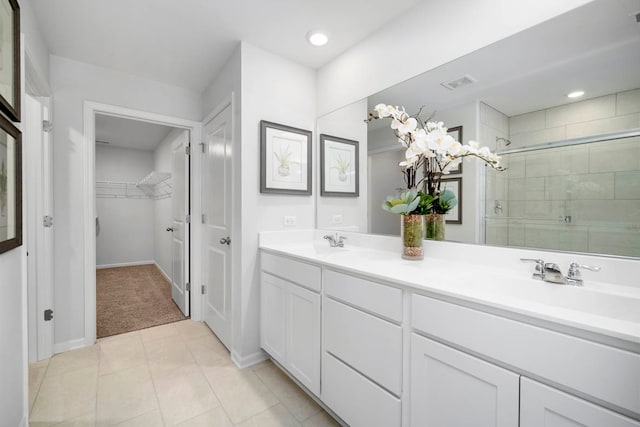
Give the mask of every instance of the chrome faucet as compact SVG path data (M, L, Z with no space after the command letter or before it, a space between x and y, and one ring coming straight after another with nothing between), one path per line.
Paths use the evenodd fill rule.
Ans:
M337 232L333 235L325 235L323 238L329 241L330 247L344 247L344 242L347 238L344 236L339 236Z
M559 266L554 263L546 263L540 259L525 259L521 258L521 261L526 262L535 262L536 264L533 275L533 278L541 280L546 282L558 284L566 284L576 286L582 286L583 282L579 268L584 268L596 272L600 270L600 267L595 267L579 264L574 262L570 264L567 276L563 275Z
M551 263L546 263L541 259L527 259L521 258L521 261L526 262L534 262L536 263L533 275L532 277L546 282L560 284L565 284L566 282L564 277L560 269L557 264Z
M567 283L565 278L561 271L560 267L554 263L545 263L543 269L543 273L542 280L546 282L558 284L565 284Z

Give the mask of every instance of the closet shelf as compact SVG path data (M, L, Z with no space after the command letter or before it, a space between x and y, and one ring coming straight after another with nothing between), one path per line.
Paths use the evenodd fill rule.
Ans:
M135 186L144 193L148 197L155 200L167 198L171 197L172 193L171 177L171 173L165 172L159 172L153 171L139 182Z
M135 183L108 181L96 181L96 198L128 198L143 199L148 197L142 190L137 187Z

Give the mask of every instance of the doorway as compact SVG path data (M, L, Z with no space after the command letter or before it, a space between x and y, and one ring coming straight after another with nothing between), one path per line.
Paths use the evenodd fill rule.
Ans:
M187 145L189 140L189 131L160 124L96 113L95 121L96 255L96 309L98 338L124 333L185 319L189 315L188 280L188 249L189 228L185 220L189 210L189 190Z
M191 236L199 243L198 230L191 230L190 213L199 207L191 196L196 189L191 188L193 168L190 159L190 141L200 139L201 123L129 109L85 101L84 109L85 170L86 174L84 217L85 221L85 341L86 345L94 344L98 334L97 315L97 266L102 270L146 266L148 271L130 275L139 277L154 275L148 269L157 269L156 277L167 279L173 305L178 307L183 318L190 315L195 320L200 320L199 298L192 295L189 284L192 273ZM163 126L171 129L162 142L169 155L165 158L172 170L170 181L161 174L162 170L154 170L155 160L145 160L150 165L142 179L124 176L124 161L111 161L113 171L123 171L122 179L116 180L102 174L104 170L111 170L99 158L100 145L107 147L112 144L96 144L96 141L105 142L100 135L100 122L104 119L112 121L116 119L134 121L140 124ZM147 210L147 215L129 215L129 223L113 221L106 214L98 215L98 205L108 199L137 199L151 204L168 203L169 221L156 221L154 209ZM155 254L140 258L140 252L136 259L109 258L99 251L99 231L105 239L127 244L127 250L140 250L146 240L135 233L146 227L140 225L140 219L146 220L147 228L152 224L153 236L145 238L154 242L169 241L168 245L160 245L163 253L170 253L164 257ZM117 239L112 223L108 228L105 221L114 223L129 231ZM145 300L145 296L135 290L129 292L129 299ZM162 193L161 186L171 182L171 198ZM175 158L179 152L182 170L177 170L177 179L173 173L173 168L179 164ZM126 304L126 298L117 297L117 304ZM132 226L134 219L138 220L139 229ZM174 205L174 201L181 197L182 203ZM112 316L115 324L120 320L118 316ZM104 212L118 212L120 209L111 209ZM163 237L156 237L161 229ZM132 162L133 154L127 161Z

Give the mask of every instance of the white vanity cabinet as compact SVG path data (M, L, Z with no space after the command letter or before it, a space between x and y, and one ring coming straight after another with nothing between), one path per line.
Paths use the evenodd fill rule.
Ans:
M401 409L403 352L403 329L401 325L403 312L402 293L399 289L330 270L324 270L323 325L324 344L321 399L350 426L387 427L401 426L402 421Z
M262 253L261 292L261 347L311 392L317 396L320 396L320 315L320 267L269 254Z
M542 318L519 316L482 304L407 284L389 275L367 273L334 256L332 264L309 256L309 263L301 261L297 253L278 255L263 250L261 257L261 346L275 360L350 427L384 427L640 427L640 354L630 342L617 341L612 337L575 333L571 328L547 322Z
M519 410L519 375L434 341L413 333L411 339L410 426L436 427L440 426L455 427L514 427L518 426Z
M520 394L521 404L520 427L640 427L640 422L628 418L610 411L579 398L526 378L522 376Z

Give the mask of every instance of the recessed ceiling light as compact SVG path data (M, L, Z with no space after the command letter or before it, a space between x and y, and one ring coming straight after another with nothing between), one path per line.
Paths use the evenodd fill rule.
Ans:
M322 32L320 31L312 31L307 34L307 39L312 45L317 46L321 46L325 45L328 41L328 36Z
M582 96L586 93L583 91L575 91L570 93L566 96L569 98L577 98Z

